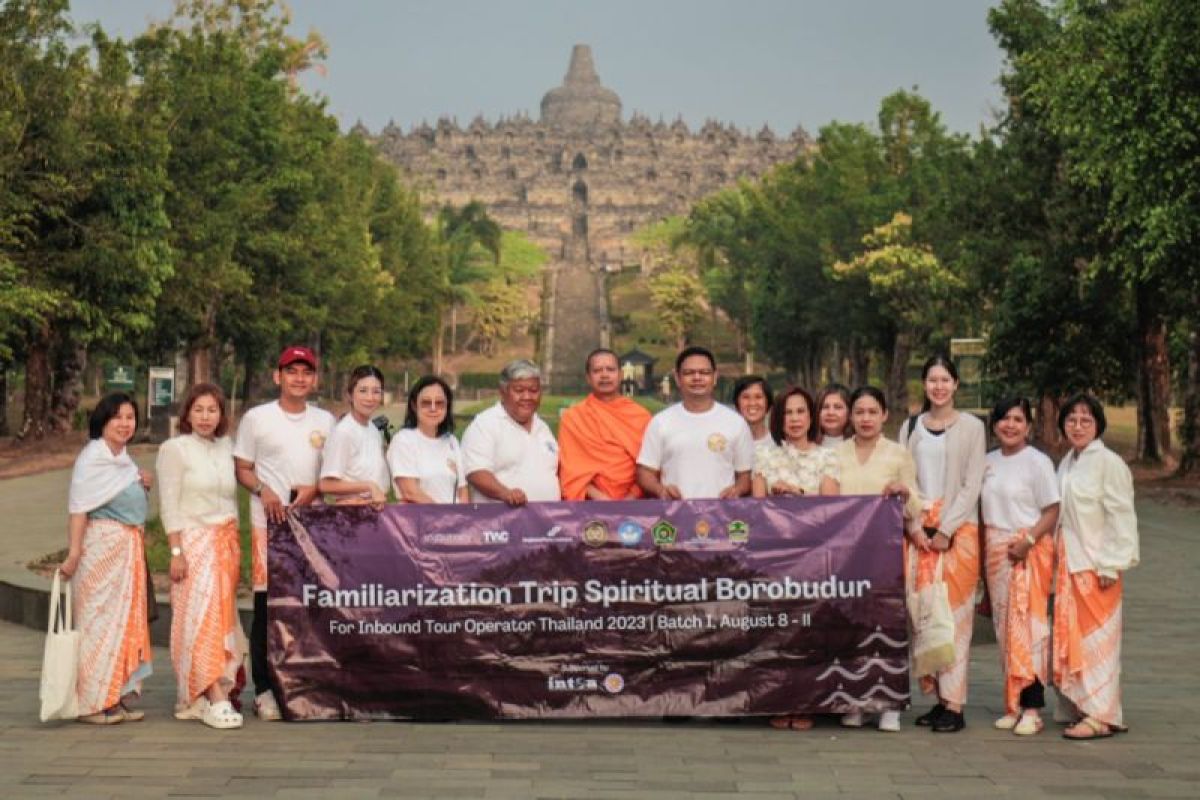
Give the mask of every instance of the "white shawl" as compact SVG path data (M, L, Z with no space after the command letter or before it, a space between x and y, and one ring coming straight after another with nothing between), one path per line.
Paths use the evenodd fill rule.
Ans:
M140 471L125 447L118 455L113 455L109 447L101 437L90 441L81 452L74 465L69 494L69 513L87 513L105 505L133 482L140 480Z

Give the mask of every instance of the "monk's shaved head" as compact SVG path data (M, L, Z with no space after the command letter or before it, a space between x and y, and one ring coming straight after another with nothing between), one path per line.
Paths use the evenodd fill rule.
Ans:
M606 348L597 348L588 354L585 364L585 372L591 373L594 360L605 355L611 356L616 364L619 368L619 358L613 350Z

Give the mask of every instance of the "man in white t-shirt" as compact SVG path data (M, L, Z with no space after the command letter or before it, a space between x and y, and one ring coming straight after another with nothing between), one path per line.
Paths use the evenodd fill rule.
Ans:
M542 390L540 368L524 359L511 362L500 372L500 402L476 416L463 434L462 445L464 470L475 502L502 502L512 506L521 506L528 502L558 501L561 497L558 476L558 447L553 435L544 421L537 416Z
M689 347L680 353L675 362L675 376L682 400L660 412L651 421L645 433L638 459L638 481L647 496L663 499L711 498L736 498L750 494L754 446L751 430L740 415L715 401L716 369L713 354L703 347Z
M277 700L271 686L267 665L267 521L284 521L288 505L307 506L318 498L318 480L322 450L334 424L333 415L307 403L308 397L317 388L317 357L308 347L292 346L282 350L273 378L280 391L278 400L260 405L247 412L240 422L233 452L238 482L251 493L252 551L252 580L254 592L254 618L250 638L251 670L256 692L255 709L261 720L278 720L280 716Z

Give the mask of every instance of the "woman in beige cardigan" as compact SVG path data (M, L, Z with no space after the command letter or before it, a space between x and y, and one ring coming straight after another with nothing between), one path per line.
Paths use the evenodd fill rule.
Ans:
M931 710L915 719L916 724L940 732L957 732L965 726L962 710L967 700L967 674L976 588L980 579L980 543L978 506L985 466L986 435L983 423L972 415L960 413L954 406L954 396L958 387L958 374L953 362L943 356L934 356L923 365L922 376L926 398L924 411L901 428L899 441L911 451L917 470L917 482L924 504L922 524L926 547L918 549L916 574L907 576L917 590L934 580L939 559L943 560L943 573L954 618L955 661L935 674L918 676L924 693L937 693L937 702Z

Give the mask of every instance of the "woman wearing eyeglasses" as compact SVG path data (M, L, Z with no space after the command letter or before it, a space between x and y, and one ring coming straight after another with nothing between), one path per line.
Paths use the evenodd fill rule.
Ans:
M1077 721L1063 733L1065 738L1079 740L1106 738L1124 730L1120 693L1123 573L1139 562L1139 541L1131 473L1123 459L1100 440L1107 426L1102 404L1090 394L1078 394L1068 399L1059 412L1058 426L1071 448L1058 467L1061 501L1057 545L1058 573L1054 604L1053 659L1054 681L1069 717Z
M453 393L447 382L436 376L426 376L418 380L409 393L404 427L393 438L387 453L388 462L398 494L403 501L414 503L465 503L469 500L460 446L454 435Z

